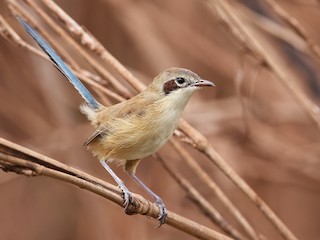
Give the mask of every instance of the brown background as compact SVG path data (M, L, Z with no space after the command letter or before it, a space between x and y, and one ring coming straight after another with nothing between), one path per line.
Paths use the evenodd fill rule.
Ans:
M244 117L234 80L242 57L241 47L220 24L216 15L205 2L193 0L157 0L153 1L133 0L76 0L63 1L59 0L58 4L79 23L87 28L108 50L146 84L159 72L168 67L176 66L188 68L198 73L201 77L214 81L217 87L197 92L182 116L207 137L215 148L267 203L300 239L317 240L320 235L320 198L319 175L320 165L319 130L287 91L269 71L263 69L255 80L253 76L257 64L248 57L245 62L245 74L242 95L246 102L249 114ZM95 158L81 146L92 130L85 118L77 109L82 100L79 95L52 65L0 38L0 136L111 182L111 178ZM30 178L0 171L0 238L5 240L32 239L193 239L187 235L165 225L155 230L156 222L141 216L126 216L122 209L106 200L70 185L44 177ZM220 230L206 218L158 163L148 158L139 165L138 174L144 182L162 197L169 209L209 227ZM299 77L297 83L315 103L319 103L318 61L295 50L287 44L266 36L294 74ZM198 161L222 188L258 231L272 239L281 239L272 226L235 186L202 156L189 148ZM315 42L320 44L319 24L320 18L320 6L314 1L284 1L277 1L306 28L308 34ZM235 223L216 198L183 163L167 145L160 152L164 154L230 222ZM31 42L22 29L9 14L5 2L0 2L0 10L18 33ZM145 196L143 191L119 168L112 166L131 190ZM258 11L269 11L255 2L247 0L241 2ZM80 66L87 67L86 63L79 59Z

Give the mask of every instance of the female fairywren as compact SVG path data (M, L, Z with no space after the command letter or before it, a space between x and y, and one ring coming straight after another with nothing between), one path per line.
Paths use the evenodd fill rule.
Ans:
M84 145L99 159L101 163L114 179L123 193L125 210L132 202L132 198L131 193L124 184L122 180L116 175L108 165L107 162L114 161L124 166L124 170L155 199L160 211L159 219L160 225L164 223L167 215L167 210L160 197L152 191L136 176L135 172L140 160L152 154L161 148L168 140L172 135L178 124L181 115L187 103L194 92L201 87L208 86L215 86L212 82L202 79L196 74L189 70L181 68L171 68L161 72L145 90L130 99L109 107L105 107L97 101L49 45L36 31L21 18L16 17L26 30L35 40L43 50L51 59L54 64L66 77L74 86L85 100L86 104L81 106L81 110L88 118L95 129L91 136L86 140Z

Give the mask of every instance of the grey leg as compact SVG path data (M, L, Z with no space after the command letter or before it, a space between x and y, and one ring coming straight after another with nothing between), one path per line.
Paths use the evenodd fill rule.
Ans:
M118 185L118 187L122 190L123 194L123 197L124 201L123 205L125 208L125 212L127 208L133 201L132 200L132 195L130 191L127 188L123 182L113 171L108 165L105 160L100 160L100 162L104 168L105 168L115 181Z
M136 173L131 173L130 176L142 187L156 200L155 204L159 207L160 211L160 213L158 219L160 221L160 225L157 227L160 227L163 223L164 225L167 215L167 210L161 198L156 194L141 181L135 174Z

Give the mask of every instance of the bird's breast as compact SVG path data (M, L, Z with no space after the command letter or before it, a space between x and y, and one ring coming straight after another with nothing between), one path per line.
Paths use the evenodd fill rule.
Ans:
M136 148L136 152L130 157L133 159L138 159L146 157L152 154L160 149L168 140L172 135L177 126L178 122L179 122L180 114L174 111L166 111L161 114L152 116L152 120L148 119L150 120L144 119L142 124L150 126L146 126L145 131L141 131L140 134L139 141L138 139L139 144Z

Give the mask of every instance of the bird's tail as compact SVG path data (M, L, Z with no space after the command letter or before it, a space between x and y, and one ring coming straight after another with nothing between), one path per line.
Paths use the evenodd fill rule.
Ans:
M29 33L42 49L50 58L59 71L71 82L77 91L78 91L90 108L94 109L98 109L100 107L100 103L98 102L81 82L70 69L57 54L52 48L40 35L40 34L27 23L22 19L18 16L16 16L18 20L22 25L28 33Z

